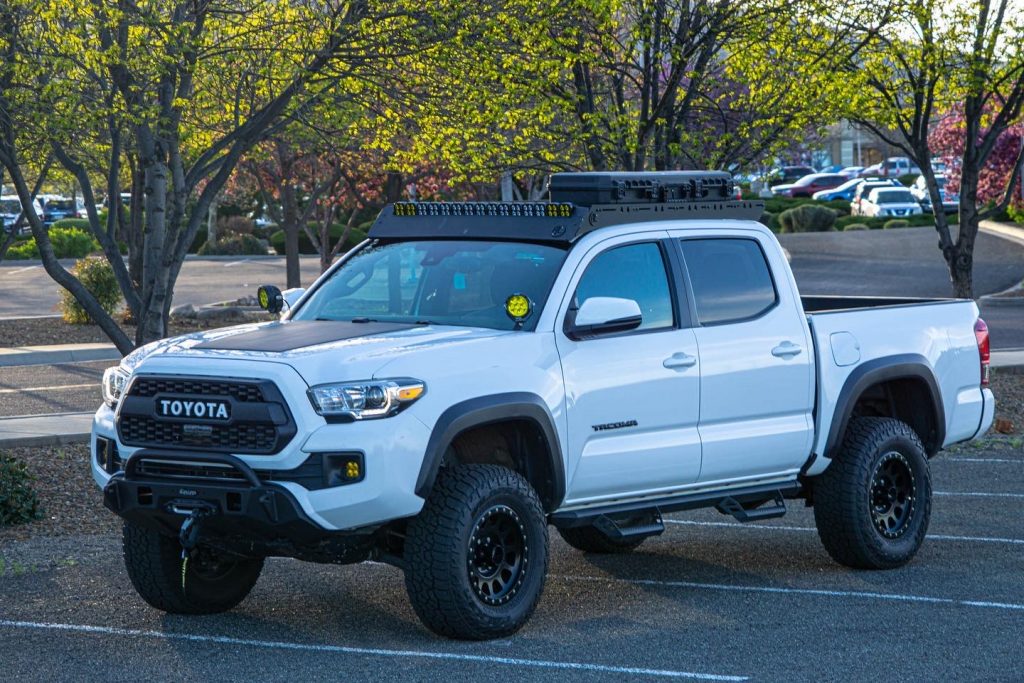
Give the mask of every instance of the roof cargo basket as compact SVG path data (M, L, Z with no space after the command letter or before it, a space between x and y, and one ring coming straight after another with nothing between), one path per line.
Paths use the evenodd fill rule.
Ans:
M580 206L619 204L728 201L734 198L734 188L732 176L726 172L710 171L672 171L668 172L599 172L557 173L552 175L549 187L552 202L570 202Z

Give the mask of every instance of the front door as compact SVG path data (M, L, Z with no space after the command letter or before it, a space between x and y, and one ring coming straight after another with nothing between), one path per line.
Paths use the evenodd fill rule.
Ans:
M597 247L579 268L571 307L577 307L590 297L613 297L631 299L639 304L643 320L637 330L575 341L561 328L556 333L567 399L568 433L568 479L567 504L667 490L694 482L700 471L701 447L697 430L700 374L696 338L676 306L676 289L669 264L668 243L658 240L622 244L620 238L615 245Z

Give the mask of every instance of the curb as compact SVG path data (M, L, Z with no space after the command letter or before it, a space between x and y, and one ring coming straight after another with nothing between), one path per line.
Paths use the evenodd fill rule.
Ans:
M35 416L24 416L0 418L0 448L27 447L50 447L86 443L90 440L93 412L82 412ZM59 425L64 431L55 431L54 427Z
M46 365L106 360L120 360L122 355L113 344L76 344L45 346L31 346L0 349L0 367L24 366L29 365Z

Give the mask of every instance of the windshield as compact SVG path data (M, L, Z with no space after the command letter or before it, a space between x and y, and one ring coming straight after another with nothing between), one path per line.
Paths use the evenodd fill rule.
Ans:
M21 212L21 206L20 201L16 199L4 200L0 201L0 213L9 214L17 214Z
M532 330L566 254L562 248L528 243L435 240L372 244L358 252L321 284L292 316L293 320L343 320L397 322L480 327L512 331L517 325L505 311L505 300L513 294L525 294L535 307L523 324L523 329Z
M75 202L72 200L52 200L46 202L46 208L52 210L60 210L71 211L75 210Z
M916 201L912 194L908 191L904 190L885 190L881 191L877 191L875 202L879 204L908 203L915 203Z

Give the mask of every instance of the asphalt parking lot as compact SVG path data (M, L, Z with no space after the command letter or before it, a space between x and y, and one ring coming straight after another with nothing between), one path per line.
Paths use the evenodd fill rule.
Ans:
M509 680L655 680L661 678L775 681L862 680L1021 680L1019 636L1024 624L1021 578L1024 567L1024 458L1018 441L1003 439L944 453L933 461L934 509L927 542L910 566L890 572L856 572L833 564L818 542L810 510L795 505L783 519L743 526L714 512L672 515L667 531L628 556L592 556L573 551L553 533L550 576L539 610L523 631L510 639L483 643L452 642L435 637L420 625L406 600L401 572L387 565L322 566L281 559L270 560L254 592L235 611L214 617L189 618L164 615L144 605L131 589L119 558L119 538L109 535L39 539L9 545L0 552L0 662L12 680L98 679L205 680Z
M0 367L0 417L62 413L95 410L101 402L100 386L103 370L116 363L112 361L91 362L7 367Z

